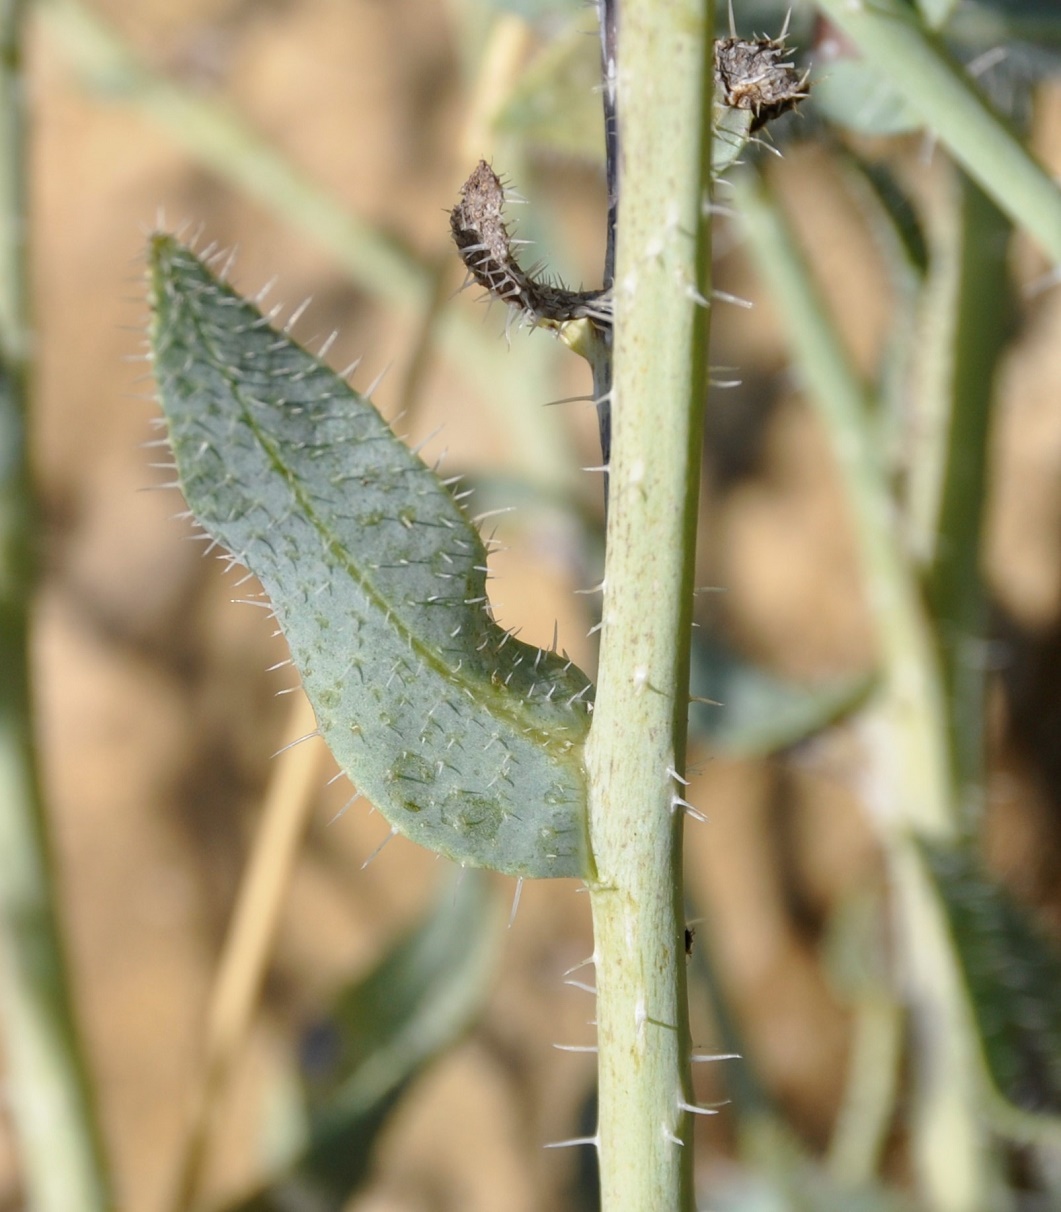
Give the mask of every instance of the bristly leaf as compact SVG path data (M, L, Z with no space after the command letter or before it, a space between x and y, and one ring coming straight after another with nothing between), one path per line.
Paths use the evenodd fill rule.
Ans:
M486 590L486 550L480 537L443 483L393 435L373 406L322 363L285 337L172 237L156 234L151 243L152 340L157 382L184 494L199 524L259 578L270 598L325 739L342 768L399 832L460 862L531 877L590 875L582 752L589 721L590 683L571 662L515 640L489 617Z
M966 849L923 846L941 895L968 989L988 1067L1001 1094L1023 1110L1056 1115L1061 1109L1061 1006L1057 1000L1061 982L1061 955L1001 887L989 879Z

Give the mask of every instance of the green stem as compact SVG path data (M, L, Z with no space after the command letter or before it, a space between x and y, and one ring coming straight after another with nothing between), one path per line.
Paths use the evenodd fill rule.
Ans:
M912 1148L927 1206L937 1212L970 1212L1002 1206L981 1115L982 1078L974 1025L940 901L916 839L955 842L959 824L952 784L943 680L934 638L920 600L918 585L898 540L894 505L874 446L869 402L787 223L761 180L748 176L738 180L735 199L758 269L778 304L810 392L830 436L853 520L867 594L877 631L882 682L879 719L870 731L872 812L888 865L903 966L904 993L910 1004L916 1057L913 1069Z
M961 66L950 57L938 37L927 32L918 21L916 10L903 0L876 0L852 4L849 0L817 0L827 15L855 44L868 63L885 77L991 199L1035 240L1054 264L1061 264L1061 190L977 90Z
M990 429L998 364L1011 334L1015 309L1007 262L1011 226L989 198L966 176L957 174L949 225L956 234L951 366L947 428L942 441L943 464L935 526L936 537L927 591L940 630L943 677L947 691L954 783L958 790L962 830L971 839L979 826L985 800L984 754L987 661L984 653L989 601L980 568L989 471Z
M591 838L599 878L591 890L598 992L599 1142L603 1212L677 1212L693 1208L691 1094L681 878L682 808L694 552L703 407L706 390L706 309L699 304L708 289L709 227L704 213L710 166L709 128L713 10L710 0L623 0L619 12L618 103L621 127L620 210L615 288L614 409L603 627L595 718L588 744Z
M39 1212L94 1212L111 1206L88 1085L81 1060L57 918L49 829L43 806L32 727L33 703L29 650L30 618L36 571L33 547L35 516L27 437L32 349L26 246L27 215L25 86L22 43L26 6L18 0L0 0L0 1001L10 1098L30 1205Z
M828 1172L837 1184L850 1187L868 1186L874 1182L892 1123L902 1056L902 1013L895 1000L885 995L868 994L857 998L853 1008L852 1038L844 1096L838 1115L827 1159Z
M891 696L901 735L899 760L910 792L897 825L937 839L949 838L955 825L950 795L943 696L934 644L920 603L918 587L902 548L883 464L875 449L870 400L815 285L812 272L764 179L748 173L734 178L735 202L760 274L777 301L810 394L828 433L851 513L867 597L877 629L886 696Z

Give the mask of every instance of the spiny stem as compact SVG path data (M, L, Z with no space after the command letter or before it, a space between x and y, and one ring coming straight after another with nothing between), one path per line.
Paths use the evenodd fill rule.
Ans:
M614 414L605 594L597 704L587 750L592 845L600 877L591 890L596 946L599 1061L599 1147L604 1212L693 1208L690 1045L687 1015L681 875L681 837L693 568L703 404L706 387L706 311L693 300L708 296L709 231L704 204L709 183L713 8L709 0L681 0L662 6L652 0L625 0L620 9L617 92L623 132L619 179L621 209L615 283Z

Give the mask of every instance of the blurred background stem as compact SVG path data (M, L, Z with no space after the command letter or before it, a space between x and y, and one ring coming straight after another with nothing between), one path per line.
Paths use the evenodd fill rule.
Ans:
M27 102L24 60L27 4L4 0L0 4L0 1000L10 1104L19 1144L28 1204L39 1212L94 1212L111 1206L88 1082L82 1063L58 921L51 844L41 789L34 742L30 650L31 616L36 570L35 552L36 516L28 444L28 421L33 351L27 248Z
M316 741L316 724L311 705L300 690L286 726L287 742L279 752L262 806L261 819L240 887L211 994L205 1030L203 1065L193 1084L188 1123L178 1149L172 1198L168 1206L175 1212L193 1207L201 1187L220 1110L235 1065L241 1057L259 1001L305 831L318 796L323 751Z
M915 9L903 0L875 0L874 4L852 4L847 0L818 0L821 8L830 20L852 40L869 66L885 78L964 169L1014 222L1030 234L1054 266L1061 261L1061 192L1046 170L1021 143L1006 120L995 111L937 37L919 26Z
M849 508L878 646L881 687L878 702L866 718L867 770L863 799L881 841L891 889L891 912L903 959L894 976L896 991L909 1008L912 1056L912 1149L925 1206L937 1212L971 1212L1006 1207L980 1112L982 1072L970 1006L940 900L919 843L956 844L962 834L948 726L948 702L937 634L922 601L917 573L901 542L898 513L874 439L872 397L858 375L816 285L814 275L765 176L750 173L736 179L736 202L755 263L788 329L790 346L830 439Z

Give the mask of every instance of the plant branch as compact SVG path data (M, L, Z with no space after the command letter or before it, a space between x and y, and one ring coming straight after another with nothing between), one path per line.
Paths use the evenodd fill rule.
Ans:
M1061 190L971 82L962 67L951 58L939 39L920 26L915 10L903 0L883 0L854 4L846 0L818 0L819 7L856 45L868 64L886 78L990 198L1035 240L1054 265L1061 265Z
M16 0L0 0L0 1013L3 1023L9 1099L19 1143L28 1201L38 1212L102 1212L111 1205L90 1092L80 1053L57 914L50 831L44 808L34 739L30 657L31 610L36 578L34 540L36 517L28 442L28 416L32 367L32 336L27 259L26 85L23 63L26 5Z
M709 188L713 7L709 0L681 0L663 7L651 0L624 0L619 16L618 102L623 118L619 181L621 204L615 291L614 431L602 639L596 711L588 745L591 839L599 876L591 890L596 944L599 1062L599 1149L604 1212L690 1210L693 1206L690 1046L686 999L681 863L691 607L706 364L709 229L704 203Z
M853 520L869 605L876 625L882 686L879 711L867 730L872 774L867 784L871 816L880 836L892 885L894 914L904 962L900 981L912 1014L912 1030L919 1060L913 1073L912 1148L927 1206L937 1212L965 1212L996 1207L1000 1197L981 1114L983 1074L971 1012L939 896L917 841L922 838L944 844L956 842L959 824L949 756L946 701L936 641L920 601L918 585L898 540L894 506L873 443L867 392L856 375L789 226L763 180L751 175L737 179L735 202L759 270L777 304L812 397L830 436Z

